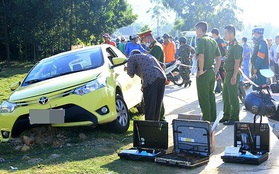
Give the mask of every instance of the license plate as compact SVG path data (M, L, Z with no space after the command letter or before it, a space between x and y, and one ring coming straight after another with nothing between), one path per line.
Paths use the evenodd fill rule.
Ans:
M65 110L63 109L51 109L47 110L37 109L30 109L29 112L29 116L30 124L59 124L64 123L65 117Z

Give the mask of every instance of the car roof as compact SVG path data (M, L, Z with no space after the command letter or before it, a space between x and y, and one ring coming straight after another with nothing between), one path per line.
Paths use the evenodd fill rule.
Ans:
M103 44L101 45L97 45L89 46L77 49L67 51L56 54L42 59L41 61L43 60L52 58L65 55L73 54L81 52L88 50L97 49L95 48L103 49L107 49L108 47L112 47L111 45L107 44Z

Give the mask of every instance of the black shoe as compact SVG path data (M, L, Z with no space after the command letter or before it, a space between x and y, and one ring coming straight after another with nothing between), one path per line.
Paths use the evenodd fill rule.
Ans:
M189 80L184 84L184 88L188 87L186 86L190 87L191 86L191 82L193 81Z
M229 120L230 119L222 119L218 122L221 123L223 123Z
M193 81L189 80L189 88L191 86L191 82Z
M229 120L224 122L223 121L223 125L235 125L233 124L237 121L233 120Z

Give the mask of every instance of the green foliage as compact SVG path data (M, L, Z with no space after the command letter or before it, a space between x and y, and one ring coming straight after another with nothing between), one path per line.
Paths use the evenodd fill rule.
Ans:
M238 30L242 30L244 24L238 19L236 14L242 13L242 10L236 6L236 0L225 1L221 0L182 0L178 1L174 0L151 0L151 2L161 3L167 8L173 9L177 14L181 18L177 19L179 20L183 19L183 24L181 27L181 21L176 21L176 28L181 28L181 30L193 30L196 23L202 20L208 22L210 28L215 28L213 27L222 28L229 24L235 25Z
M0 57L9 60L5 46L11 50L11 57L16 60L23 59L33 60L71 49L71 45L76 45L83 42L86 45L101 43L103 33L112 33L115 29L129 25L135 21L137 16L133 15L131 6L124 0L112 0L108 1L100 0L43 0L45 1L37 0L3 0L0 4L0 26L6 26L4 27L0 27ZM7 27L7 31L4 31L5 27Z
M150 30L150 27L148 25L144 25L140 30L139 33Z

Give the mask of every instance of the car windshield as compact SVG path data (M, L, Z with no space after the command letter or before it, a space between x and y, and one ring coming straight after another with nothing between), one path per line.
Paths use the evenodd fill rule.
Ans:
M86 70L91 69L93 69L102 66L104 62L101 49L100 47L96 47L89 50L81 50L76 52L72 52L64 54L59 54L59 55L44 59L35 65L31 71L28 74L23 83L24 86L27 85L55 77Z

